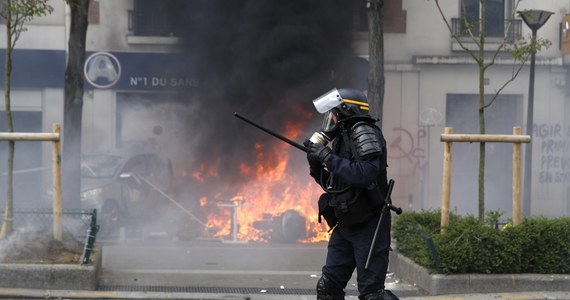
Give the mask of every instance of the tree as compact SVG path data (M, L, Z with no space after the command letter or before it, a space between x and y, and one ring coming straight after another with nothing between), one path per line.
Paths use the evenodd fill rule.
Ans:
M384 89L385 84L384 69L384 54L383 31L383 22L384 18L383 14L384 0L367 0L367 9L369 36L369 60L368 83L368 90L367 95L371 108L372 116L376 118L381 118L383 115Z
M11 109L11 99L10 95L11 91L12 53L19 38L22 32L26 31L24 24L37 16L44 16L50 14L54 8L47 4L48 0L5 0L0 3L0 16L4 21L6 29L6 41L5 64L4 69L5 75L4 90L7 125L8 132L14 132L14 127ZM7 177L7 193L3 224L0 233L0 238L3 238L11 233L13 228L13 175L15 148L15 141L9 141L9 151Z
M86 35L88 24L88 18L89 0L66 0L71 10L71 20L68 46L69 50L68 55L68 61L65 73L65 81L64 90L65 94L64 107L63 146L63 156L65 159L62 165L63 199L63 203L70 207L80 207L80 169L81 147L82 116L84 85L83 68L85 60Z
M485 47L486 43L487 17L487 4L486 0L460 0L461 15L460 20L462 30L461 33L467 36L467 41L475 44L475 49L469 48L466 41L461 38L450 23L448 19L445 15L440 5L440 0L435 0L436 6L452 37L459 45L477 64L479 73L478 79L479 83L479 106L478 110L479 122L479 134L486 134L485 121L485 109L492 105L492 104L500 93L507 85L515 80L524 65L533 53L544 47L550 46L550 42L542 39L536 40L531 39L527 42L523 37L513 37L518 39L512 40L511 27L518 6L522 0L517 0L513 8L509 13L509 19L502 33L502 40L499 42L496 50L490 52ZM495 91L490 100L486 102L485 79L485 72L496 63L498 56L504 51L509 52L514 60L511 76ZM485 143L481 141L479 149L478 197L478 216L480 221L484 221L485 209L484 185L485 171ZM479 9L477 17L467 12L466 2L472 4L478 2Z

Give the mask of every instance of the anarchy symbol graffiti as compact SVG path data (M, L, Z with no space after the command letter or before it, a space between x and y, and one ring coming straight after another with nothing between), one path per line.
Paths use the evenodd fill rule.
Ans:
M432 107L424 109L422 112L421 111L419 117L421 126L434 126L439 125L442 123L443 119L443 115L436 109Z

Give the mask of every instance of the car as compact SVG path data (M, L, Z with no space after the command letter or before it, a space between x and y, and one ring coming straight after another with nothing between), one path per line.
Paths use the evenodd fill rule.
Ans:
M81 192L80 196L82 209L97 209L98 213L99 235L110 235L118 233L120 227L135 228L143 226L147 221L156 219L158 213L169 204L164 196L169 194L173 179L173 170L170 160L161 158L157 153L140 153L128 155L109 153L88 153L82 155L81 166Z

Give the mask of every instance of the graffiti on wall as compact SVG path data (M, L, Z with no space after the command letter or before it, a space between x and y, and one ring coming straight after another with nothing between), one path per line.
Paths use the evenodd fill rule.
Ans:
M390 159L400 160L404 160L412 166L412 175L416 175L418 173L425 173L427 170L428 159L427 161L425 150L422 145L424 145L427 140L427 129L418 129L415 135L410 131L405 128L399 127L395 127L392 129L395 134L395 138L388 143L388 155Z
M565 184L570 183L570 125L564 131L564 126L560 124L552 124L544 123L534 125L534 137L540 144L540 148L539 175L538 180L540 184L560 183Z

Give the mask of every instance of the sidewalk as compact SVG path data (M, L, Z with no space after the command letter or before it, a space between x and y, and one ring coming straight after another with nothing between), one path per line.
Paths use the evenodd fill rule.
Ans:
M193 293L139 292L88 291L56 290L9 289L7 288L0 288L0 298L5 299L11 299L15 298L26 299L171 299L212 300L235 300L239 299L250 300L302 300L315 299L315 295L287 295L265 294L261 293L257 294L233 294ZM430 299L437 300L486 300L490 299L501 300L526 300L553 299L566 300L570 299L570 292L522 292L518 293L478 294L454 295L430 296L406 297L399 297L403 300L426 300ZM347 296L346 299L357 299L357 296Z

